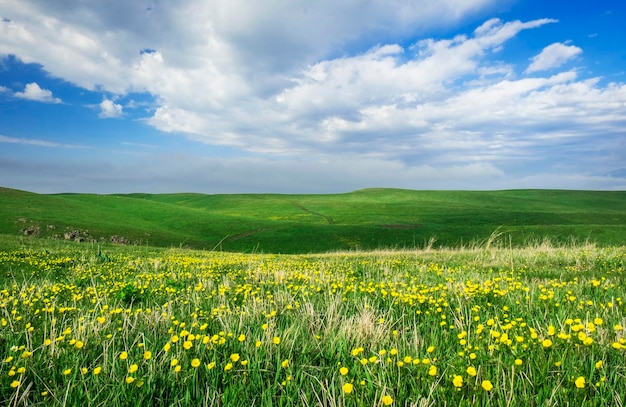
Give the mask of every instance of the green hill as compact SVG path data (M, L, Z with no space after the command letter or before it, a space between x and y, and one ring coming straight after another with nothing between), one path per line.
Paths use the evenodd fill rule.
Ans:
M421 247L434 240L436 246L459 246L485 241L496 231L507 244L519 245L546 238L555 242L590 241L600 245L620 245L626 243L626 192L546 190L470 191L421 191L390 189L367 189L344 194L315 195L251 194L206 195L202 194L137 194L115 195L71 194L46 195L0 188L0 233L9 235L26 234L39 237L76 240L159 246L177 246L247 252L254 251L292 253L321 252L334 250Z

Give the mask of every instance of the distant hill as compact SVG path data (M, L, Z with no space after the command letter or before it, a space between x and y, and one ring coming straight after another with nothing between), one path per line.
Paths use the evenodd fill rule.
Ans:
M286 194L132 194L118 195L66 194L44 195L0 187L0 233L11 235L21 234L35 237L157 246L175 246L245 252L307 253L339 250L422 247L434 241L435 246L465 246L486 241L496 232L506 244L519 245L546 238L559 243L588 240L599 245L626 245L626 192L550 190L462 191L421 191L377 188L361 190L343 194L292 195Z

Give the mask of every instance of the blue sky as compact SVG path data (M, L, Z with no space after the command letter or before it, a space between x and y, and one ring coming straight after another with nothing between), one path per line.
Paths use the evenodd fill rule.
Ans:
M68 192L110 193L169 192L235 193L239 192L332 193L371 187L422 189L489 189L538 188L626 190L626 3L621 1L407 0L302 1L128 0L0 0L0 186L45 193Z

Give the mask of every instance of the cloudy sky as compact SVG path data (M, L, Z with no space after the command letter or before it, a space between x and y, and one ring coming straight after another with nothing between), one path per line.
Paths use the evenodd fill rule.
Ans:
M0 0L0 186L39 192L193 192L216 193L252 192L335 193L370 187L393 187L415 189L508 189L513 188L626 189L626 2L611 0L178 0Z

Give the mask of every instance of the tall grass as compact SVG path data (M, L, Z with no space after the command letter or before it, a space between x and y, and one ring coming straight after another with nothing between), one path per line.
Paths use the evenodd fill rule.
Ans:
M370 406L385 405L430 406L488 405L501 406L590 405L607 406L623 405L626 392L626 315L623 301L626 247L599 248L589 244L555 245L543 240L531 247L513 247L497 239L460 249L429 248L415 251L339 252L321 255L238 254L182 250L142 249L68 245L53 247L18 247L0 252L0 400L4 405L99 406L155 405L292 406Z

